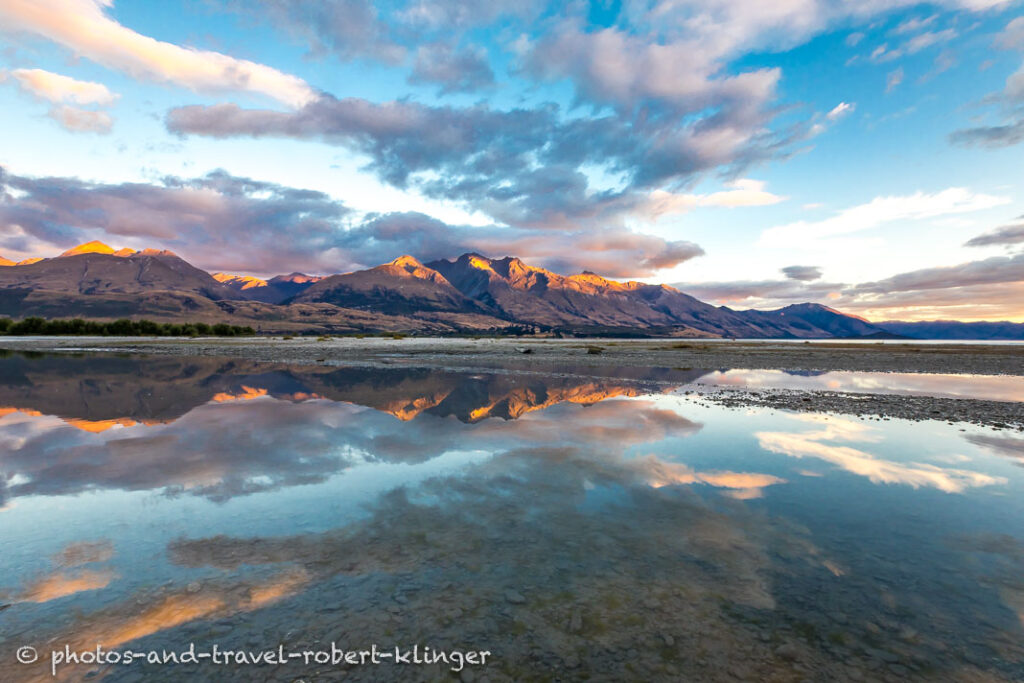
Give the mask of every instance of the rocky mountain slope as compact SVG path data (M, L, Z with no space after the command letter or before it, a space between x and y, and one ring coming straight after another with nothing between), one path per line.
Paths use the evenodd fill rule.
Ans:
M816 304L800 304L773 311L740 311L708 304L669 286L610 280L589 272L566 276L529 265L514 257L491 259L475 253L424 264L408 255L373 268L323 278L294 273L269 279L205 272L168 251L116 249L96 241L68 250L59 257L0 267L0 315L58 317L149 317L159 320L194 319L250 324L263 331L313 330L326 331L406 331L426 334L459 331L522 328L584 334L759 338L858 337L886 333L868 321Z
M410 314L428 311L487 314L495 312L460 292L439 272L422 264L411 256L402 256L389 263L366 270L330 276L314 284L290 301L296 303L324 302L355 309L377 311L390 314Z

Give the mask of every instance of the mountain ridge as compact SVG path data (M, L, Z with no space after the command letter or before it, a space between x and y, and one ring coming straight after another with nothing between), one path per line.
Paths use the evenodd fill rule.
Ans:
M816 303L793 304L776 310L738 310L709 304L668 285L608 279L589 271L567 276L528 264L514 255L493 259L474 252L424 263L409 254L371 268L326 276L312 276L296 272L267 279L219 272L210 274L167 250L116 248L94 240L70 249L56 257L15 263L0 257L0 315L56 317L150 317L160 321L177 321L187 316L249 324L263 331L376 331L430 333L501 330L600 335L757 338L888 338L902 333Z

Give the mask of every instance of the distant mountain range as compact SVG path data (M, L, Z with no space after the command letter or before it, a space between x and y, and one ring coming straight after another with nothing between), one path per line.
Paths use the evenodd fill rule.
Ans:
M669 286L609 280L590 272L567 276L529 265L517 258L490 259L475 253L423 264L409 255L370 269L325 277L293 273L268 279L202 271L169 251L114 249L97 241L73 248L55 258L13 262L0 257L0 315L93 318L144 317L160 321L188 320L252 325L263 332L402 332L424 334L495 331L550 331L576 334L756 338L889 338L927 333L953 339L977 329L979 334L996 334L989 329L963 327L963 323L875 323L813 303L796 304L775 310L738 310L710 305ZM996 323L1003 334L1024 334L1010 323Z
M939 320L940 321L922 321L914 322L892 321L876 323L877 326L891 333L911 338L928 339L1005 341L1024 340L1024 323L1003 322L968 322Z
M279 275L268 280L264 280L250 276L233 275L222 273L216 273L212 275L214 279L241 294L245 299L275 304L279 304L301 293L313 284L325 278L318 276L311 276L296 272L286 275Z

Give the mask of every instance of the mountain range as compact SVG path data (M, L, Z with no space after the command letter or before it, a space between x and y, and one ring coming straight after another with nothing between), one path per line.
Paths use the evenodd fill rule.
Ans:
M23 317L149 318L160 321L226 322L251 325L263 332L399 332L430 334L466 332L538 331L607 335L761 338L889 338L912 335L912 329L892 323L878 324L813 303L797 304L774 310L739 310L708 304L669 286L609 280L589 271L567 276L532 266L513 256L495 260L475 253L424 263L407 255L373 268L323 277L294 273L266 279L205 271L166 250L114 249L100 242L89 242L53 258L13 262L0 257L0 316ZM952 334L948 323L943 334Z

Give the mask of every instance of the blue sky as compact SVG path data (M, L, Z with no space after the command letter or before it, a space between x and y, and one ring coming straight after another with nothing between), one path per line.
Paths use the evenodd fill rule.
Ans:
M192 0L159 3L119 0L0 0L0 182L0 254L12 261L55 254L90 238L117 246L170 248L203 268L264 276L298 270L323 274L371 266L407 252L424 260L478 251L497 258L509 254L561 272L592 270L611 277L673 283L704 299L737 307L771 307L809 299L877 319L1024 319L1024 8L1014 0L875 1L847 3L830 0L659 0L587 3L406 1Z

